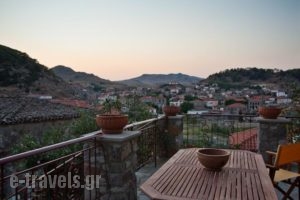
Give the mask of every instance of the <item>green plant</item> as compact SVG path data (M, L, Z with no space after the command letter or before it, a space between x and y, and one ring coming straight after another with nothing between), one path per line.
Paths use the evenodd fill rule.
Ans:
M11 151L12 154L16 154L43 147L54 144L73 139L87 133L97 130L96 123L94 119L94 113L86 111L82 111L80 118L74 120L73 123L59 127L54 127L44 132L41 137L36 137L30 133L26 133L20 138L19 142L12 146ZM82 149L82 144L77 144L70 146L45 153L34 156L28 158L22 162L22 166L30 167L36 165L38 161L42 163L48 161L49 161L79 150Z
M57 143L74 138L75 137L69 134L65 134L63 129L61 128L52 128L45 132L41 138L38 138L28 133L25 134L16 145L14 145L11 151L14 154L16 154L36 149L53 144ZM25 166L27 167L31 167L37 164L38 163L42 163L55 159L59 157L67 154L70 153L71 149L66 148L62 148L57 150L44 153L29 157L24 160L19 167Z
M149 106L145 103L141 102L141 100L137 97L139 96L133 96L126 99L126 107L128 108L128 112L127 113L129 118L129 122L143 121L152 117L152 115L149 111Z
M71 125L71 126L65 128L69 128L71 134L77 137L87 133L95 131L98 129L96 124L95 117L95 113L91 111L81 111L80 114L81 117L78 119L73 121L73 122Z
M185 113L186 113L190 110L194 108L194 104L188 101L186 101L182 103L180 107L182 112Z
M104 103L101 105L103 106L102 111L104 114L120 114L122 106L122 104L117 98L116 100L112 99L106 99Z

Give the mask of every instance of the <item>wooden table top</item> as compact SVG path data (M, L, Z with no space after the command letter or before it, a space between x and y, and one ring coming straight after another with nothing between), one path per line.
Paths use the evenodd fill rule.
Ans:
M171 200L184 200L217 199L219 200L224 199L233 200L235 199L256 200L260 199L265 200L273 200L277 199L274 187L269 177L267 169L261 155L249 151L239 150L229 150L231 153L230 159L221 171L210 171L204 168L197 159L197 148L193 148L189 149L181 149L172 157L141 186L141 190L152 199Z

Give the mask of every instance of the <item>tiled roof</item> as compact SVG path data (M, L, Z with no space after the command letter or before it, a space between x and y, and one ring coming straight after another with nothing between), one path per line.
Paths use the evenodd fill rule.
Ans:
M258 128L251 128L253 129L249 129L242 131L233 133L229 138L229 144L233 147L238 146L239 149L241 149L253 151L257 151L257 142Z
M228 104L227 108L245 108L246 106L244 104L240 103L234 103L229 105Z
M79 112L72 107L59 104L52 103L47 100L41 100L34 98L22 97L0 97L0 125L5 125L25 123L47 121L51 120L68 119L79 117Z
M56 103L58 103L70 106L82 108L91 108L91 106L85 101L81 100L65 99L52 99L51 102Z

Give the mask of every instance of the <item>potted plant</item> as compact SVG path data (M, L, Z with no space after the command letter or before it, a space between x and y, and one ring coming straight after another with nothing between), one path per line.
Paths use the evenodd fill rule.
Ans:
M166 105L163 107L163 110L166 116L176 116L178 112L179 113L180 111L180 107L179 107L175 105L170 104L170 99L168 96L167 101Z
M122 105L120 101L118 100L106 99L104 103L103 104L102 114L100 114L96 115L96 122L98 126L98 127L102 129L102 133L109 134L116 134L121 133L123 132L123 128L127 125L128 121L128 116L126 115L121 114L121 109Z
M282 108L281 108L277 105L274 104L270 105L260 106L258 109L258 111L260 115L261 116L266 119L276 119L279 115L281 112Z

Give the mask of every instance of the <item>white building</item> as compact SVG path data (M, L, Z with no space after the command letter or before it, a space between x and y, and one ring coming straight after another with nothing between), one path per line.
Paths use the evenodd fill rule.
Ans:
M205 100L205 106L209 108L213 108L217 106L218 106L218 100L212 99L208 99L210 100Z
M292 99L285 97L279 97L276 99L276 103L279 104L290 104L292 101Z

